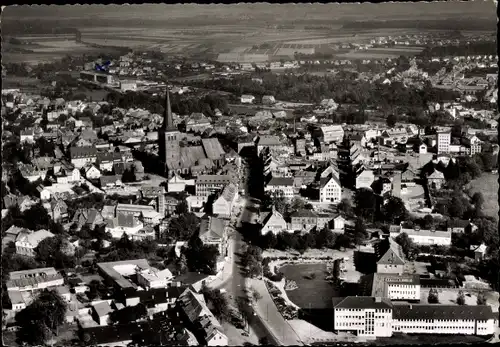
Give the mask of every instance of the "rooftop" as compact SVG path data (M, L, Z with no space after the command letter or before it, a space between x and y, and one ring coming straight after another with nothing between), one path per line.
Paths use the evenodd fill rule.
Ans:
M150 267L146 259L134 259L132 260L119 261L115 262L99 263L97 265L100 270L113 280L123 289L131 288L135 288L137 287L123 276L125 276L134 274L137 267L138 266L145 269Z
M491 306L483 305L472 306L464 305L436 305L418 304L416 305L394 305L393 310L393 319L420 320L424 319L443 320L455 319L464 320L468 320L472 319L479 320L497 319L493 313Z
M390 300L383 298L377 298L366 296L348 296L341 301L335 305L334 301L334 309L348 309L352 308L359 309L391 309L392 307Z

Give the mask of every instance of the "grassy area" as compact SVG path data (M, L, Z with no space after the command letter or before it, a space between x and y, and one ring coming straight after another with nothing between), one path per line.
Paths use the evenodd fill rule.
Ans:
M315 309L332 308L332 303L331 298L337 295L337 293L330 283L325 281L326 273L326 264L297 264L283 266L280 270L285 276L285 278L295 281L297 284L298 288L294 290L286 292L290 300L300 307L306 309L310 307ZM304 276L309 276L313 274L315 278L307 279Z
M471 190L471 194L474 194L476 192L482 192L484 199L484 205L483 209L485 214L494 217L498 219L499 206L498 203L498 191L499 187L498 178L498 174L487 173L483 173L480 177L472 181L469 185Z

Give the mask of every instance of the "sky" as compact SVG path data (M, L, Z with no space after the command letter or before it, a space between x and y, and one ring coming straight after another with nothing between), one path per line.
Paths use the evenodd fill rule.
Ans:
M201 5L193 4L167 5L163 4L145 5L109 5L21 6L10 6L5 9L2 15L3 19L42 18L46 19L55 18L79 18L89 16L96 16L102 18L135 18L152 19L187 18L200 15L223 16L258 16L262 14L276 13L279 17L292 19L339 19L346 18L371 20L376 19L397 19L401 17L420 18L438 18L444 16L462 16L460 15L496 18L496 6L492 0L459 1L400 3L392 3L334 4L249 4L227 5Z

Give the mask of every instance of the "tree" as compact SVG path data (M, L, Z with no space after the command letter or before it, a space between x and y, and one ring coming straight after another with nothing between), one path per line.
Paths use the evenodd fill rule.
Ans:
M212 290L205 286L202 290L202 292L206 301L210 306L211 311L216 317L222 321L227 321L231 318L231 313L229 307L229 303L227 297L220 290L214 289Z
M137 181L137 179L135 173L135 168L132 164L132 166L124 171L122 175L122 179L121 179L123 183L132 183Z
M169 236L177 239L183 241L188 240L199 230L201 219L192 213L186 213L172 219L169 225Z
M391 196L388 200L386 204L383 206L382 211L385 221L389 221L394 224L394 223L402 221L406 219L408 212L402 199L398 197Z
M219 252L216 246L210 245L204 245L196 233L189 241L187 248L184 249L184 253L186 257L187 263L189 270L195 272L199 272L209 274L215 274L216 272L217 259Z
M355 226L353 232L353 240L356 245L358 245L368 238L368 233L366 229L365 225L362 219L358 218L355 223Z
M477 305L487 305L487 299L485 295L483 294L485 293L480 292L479 294L478 292L477 299Z
M30 305L16 315L16 320L20 328L18 336L21 341L32 345L43 344L51 338L52 334L58 334L58 328L65 322L65 318L67 307L65 300L55 291L44 289Z
M395 241L400 245L403 252L408 259L411 259L412 257L413 250L415 249L415 246L413 242L409 237L407 233L402 233L396 237Z
M181 256L177 259L176 264L176 269L178 273L179 274L183 274L187 272L188 271L187 260L185 254L181 254Z
M438 304L439 302L439 296L437 290L438 289L431 288L428 295L428 303L431 304Z
M389 114L386 120L386 123L388 127L393 128L396 124L397 120L397 116L393 114Z
M481 210L485 202L483 194L481 192L477 192L473 194L471 199L472 205L473 203L476 209L477 210Z
M180 215L188 213L188 205L186 200L184 199L177 204L177 205L175 209L175 213Z
M377 209L377 201L376 197L372 191L365 188L363 188L356 191L355 196L356 214L361 217L372 221L374 220L374 216Z
M339 211L344 213L347 216L353 216L354 214L354 210L351 203L348 199L345 198L341 200L337 207Z
M453 196L455 197L452 197L451 201L448 207L448 212L451 217L460 218L462 218L464 214L467 210L467 206L464 204L466 203L463 198L457 196Z
M456 298L456 303L459 305L465 305L465 296L463 292L463 291L460 290L458 293L457 300Z

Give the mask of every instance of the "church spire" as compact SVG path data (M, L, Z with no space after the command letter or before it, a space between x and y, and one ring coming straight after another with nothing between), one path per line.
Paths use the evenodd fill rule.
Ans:
M166 86L166 94L164 108L164 113L163 118L164 116L163 127L164 129L169 130L174 129L173 120L171 109L169 93L168 86Z

